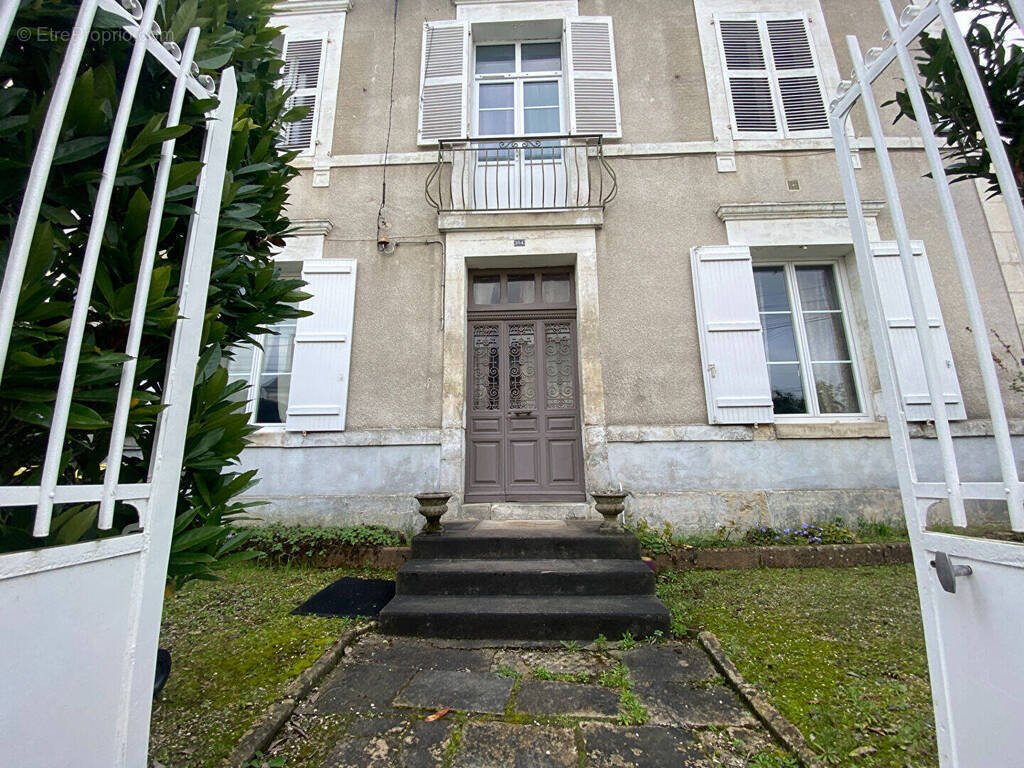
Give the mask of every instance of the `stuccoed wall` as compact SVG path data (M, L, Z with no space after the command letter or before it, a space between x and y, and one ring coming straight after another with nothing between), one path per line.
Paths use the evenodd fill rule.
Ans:
M613 16L624 133L622 155L611 159L620 187L597 235L601 349L611 471L637 494L629 502L635 512L685 528L713 528L728 520L794 522L828 519L838 513L891 518L901 514L885 425L739 428L741 439L722 439L732 428L708 428L696 324L689 252L692 246L727 243L726 228L714 211L722 203L842 200L834 154L827 149L736 153L737 173L718 173L713 152L630 157L627 145L714 140L693 4L671 0L579 0L580 14ZM390 98L392 1L360 0L348 15L344 39L330 187L312 188L310 170L294 181L291 214L296 219L330 219L323 256L358 259L358 273L346 433L337 435L262 434L242 458L262 472L258 494L273 501L260 515L304 523L384 522L399 528L417 523L411 496L437 482L442 395L441 246L410 243L385 256L375 246ZM415 145L423 21L456 18L450 0L405 0L400 4L386 208L390 239L413 241L444 239L422 192L434 149ZM983 418L985 407L963 301L922 152L904 145L892 155L901 180L911 235L926 243L970 419ZM1019 335L974 185L954 185L988 322L1021 356ZM879 42L882 23L873 0L821 2L842 75L850 70L844 35L860 35L864 49ZM846 263L852 286L849 309L870 390L864 398L875 411L878 386L853 257ZM873 152L862 148L861 190L865 200L884 198ZM1010 417L1024 417L1024 398L1007 390ZM904 121L886 130L896 137L914 136L914 124ZM894 236L885 212L877 220L883 239ZM859 138L868 134L859 109L852 120ZM981 462L980 438L968 450L971 462ZM661 429L644 437L635 427ZM786 182L796 179L801 188L791 192ZM675 438L664 430L683 426Z

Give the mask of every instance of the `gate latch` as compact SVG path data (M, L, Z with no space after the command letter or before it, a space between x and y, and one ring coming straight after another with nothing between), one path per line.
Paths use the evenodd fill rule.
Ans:
M950 559L949 555L944 552L935 552L935 559L931 562L931 566L935 569L942 588L947 592L952 594L956 594L956 581L957 577L964 577L972 575L973 569L967 565L954 565Z

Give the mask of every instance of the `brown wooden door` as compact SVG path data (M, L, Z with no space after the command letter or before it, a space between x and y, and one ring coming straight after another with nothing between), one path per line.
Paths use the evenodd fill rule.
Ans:
M469 322L469 346L468 449L466 501L575 501L585 499L574 312L536 308L515 311L474 311Z

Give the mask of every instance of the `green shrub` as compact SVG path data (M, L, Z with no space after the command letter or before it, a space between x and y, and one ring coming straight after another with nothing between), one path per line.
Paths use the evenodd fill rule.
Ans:
M383 526L369 525L356 525L340 527L308 527L275 524L262 528L254 528L249 543L252 551L263 553L276 563L286 564L294 561L322 557L337 549L347 547L390 547L403 545L406 541L402 535Z
M643 550L656 554L662 554L671 552L673 548L670 523L666 522L662 532L658 532L651 528L646 520L642 518L637 519L627 513L624 523L624 527L638 538Z

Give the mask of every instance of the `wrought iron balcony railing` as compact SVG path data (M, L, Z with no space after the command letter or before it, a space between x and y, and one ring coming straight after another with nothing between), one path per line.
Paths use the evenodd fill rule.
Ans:
M617 179L605 157L600 136L546 136L542 137L496 137L440 142L437 162L426 180L426 199L440 213L464 213L494 211L516 211L602 209L616 196Z

